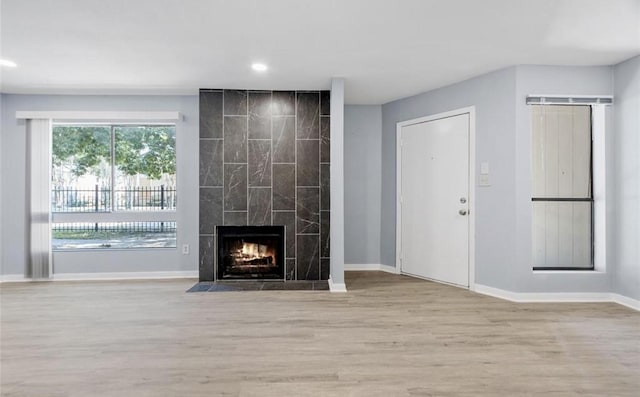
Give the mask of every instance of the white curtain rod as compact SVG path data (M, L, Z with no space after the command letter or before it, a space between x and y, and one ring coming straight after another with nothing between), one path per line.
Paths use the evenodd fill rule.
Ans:
M62 120L69 121L169 121L174 122L181 119L180 113L176 111L16 111L16 119L50 119L56 121Z

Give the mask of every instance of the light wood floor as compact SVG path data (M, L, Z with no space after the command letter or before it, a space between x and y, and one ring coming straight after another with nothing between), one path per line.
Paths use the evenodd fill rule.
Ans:
M184 293L195 281L183 280L162 281L21 283L1 285L1 396L440 396L519 395L580 396L640 396L640 313L616 304L514 304L447 286L391 274L355 272L347 274L348 294L302 291L283 291Z

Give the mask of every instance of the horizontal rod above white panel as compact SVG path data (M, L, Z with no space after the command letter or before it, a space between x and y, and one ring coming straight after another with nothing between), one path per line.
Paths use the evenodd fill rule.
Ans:
M609 95L590 95L592 96L578 95L565 96L557 95L535 95L531 94L526 96L526 103L532 105L607 105L611 105L613 102L613 96Z

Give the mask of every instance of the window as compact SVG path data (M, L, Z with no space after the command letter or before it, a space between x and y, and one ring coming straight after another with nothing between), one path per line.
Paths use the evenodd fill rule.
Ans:
M590 270L594 268L593 251L593 198L592 123L591 106L575 105L532 105L532 196L533 218L533 270Z
M177 204L176 185L175 125L95 125L55 124L53 128L52 149L52 177L51 210L53 215L52 230L52 245L54 250L97 248L141 248L176 247L176 232L175 213Z

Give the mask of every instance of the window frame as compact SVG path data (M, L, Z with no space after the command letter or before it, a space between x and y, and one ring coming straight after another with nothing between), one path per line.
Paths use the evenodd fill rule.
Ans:
M160 126L173 127L176 135L176 179L175 188L177 194L178 188L178 162L177 139L178 130L177 121L179 117L177 112L174 117L167 117L174 112L157 112L158 120L152 117L148 120L143 119L137 120L118 120L118 116L113 120L88 121L76 120L52 120L52 131L55 126L101 126L110 128L110 168L111 172L110 185L110 209L106 211L50 211L51 218L50 222L52 230L55 223L112 223L125 222L129 223L148 222L176 222L176 247L160 247L102 248L98 251L119 250L133 251L138 250L177 250L178 234L178 201L174 209L136 211L122 210L117 210L115 200L115 172L116 168L115 161L115 128L123 126ZM68 252L75 251L90 252L95 250L90 248L56 249L50 244L52 252ZM136 115L143 114L138 112L131 112ZM51 166L53 160L52 156L49 160ZM51 195L52 189L48 189Z

